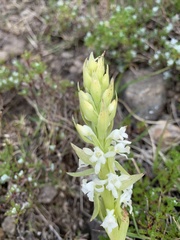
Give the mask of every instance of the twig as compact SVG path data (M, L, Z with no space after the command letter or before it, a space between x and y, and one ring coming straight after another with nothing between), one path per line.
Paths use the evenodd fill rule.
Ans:
M63 240L58 233L54 228L46 219L37 207L35 207L36 212L40 215L41 219L46 223L49 228L56 236L58 240Z

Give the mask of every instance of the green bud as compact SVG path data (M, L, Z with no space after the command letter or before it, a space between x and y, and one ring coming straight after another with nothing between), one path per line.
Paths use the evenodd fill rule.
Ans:
M97 68L96 73L99 80L100 81L101 81L105 71L104 63L104 59L102 55L98 60L97 64Z
M94 109L92 105L87 101L82 98L78 99L80 100L80 106L82 114L88 121L95 123L97 123L97 114Z
M99 139L103 139L107 137L107 130L110 123L109 116L109 114L103 103L102 101L102 103L101 110L98 116L97 129Z
M88 143L93 143L93 138L92 138L93 136L96 137L94 133L90 127L86 125L83 125L83 126L79 124L75 124L75 126L79 134L84 141Z
M112 79L109 86L105 91L103 94L102 99L106 106L108 106L110 103L113 97L114 93L114 80Z
M79 96L79 100L81 100L82 99L88 101L94 108L94 103L92 98L90 94L88 93L83 92L82 90L79 90L78 94Z
M101 96L102 94L100 82L95 78L92 82L91 84L90 91L90 92L97 108L98 106L99 108L100 104Z
M107 64L106 72L103 77L101 81L102 90L103 92L108 88L109 84L109 68Z
M88 61L87 62L87 67L90 73L95 72L97 68L98 65L95 59L94 58L93 53L91 53Z
M90 75L88 71L87 64L87 60L86 60L83 66L83 83L86 90L88 93L90 90L89 91L91 83L92 80Z
M118 103L117 99L115 99L109 104L108 108L109 118L111 122L114 118L116 114L117 104Z

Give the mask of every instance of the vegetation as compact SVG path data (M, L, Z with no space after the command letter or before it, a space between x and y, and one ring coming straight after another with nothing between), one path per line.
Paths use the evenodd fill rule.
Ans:
M72 115L76 122L83 123L79 114L78 99L76 89L77 82L82 86L82 73L81 68L84 61L92 50L96 56L101 55L105 50L106 62L111 64L113 73L117 75L115 84L119 85L119 78L125 71L133 66L150 67L156 72L161 71L172 91L168 98L163 114L178 127L180 115L180 104L177 92L179 81L180 62L179 57L180 50L178 26L180 7L180 1L157 0L153 1L126 1L104 0L102 5L99 1L92 0L85 4L82 0L69 1L61 0L57 1L50 0L46 1L32 1L14 4L7 2L3 12L5 16L0 23L0 28L5 37L6 32L21 37L27 44L22 54L11 53L8 59L1 59L0 74L0 215L0 221L2 226L6 216L12 216L15 221L16 230L12 235L3 230L3 238L8 239L73 239L90 239L91 229L88 225L93 206L79 192L81 183L66 174L77 170L78 160L71 148L70 142L82 148L82 143L77 135L72 119ZM127 129L132 148L129 160L117 159L130 174L145 173L144 177L135 184L132 197L133 212L130 216L130 222L127 239L142 239L161 240L180 239L180 219L178 213L180 206L179 200L180 161L179 156L180 148L169 141L168 149L163 150L162 145L164 139L162 135L155 145L151 144L148 130L150 126L147 121L138 118L130 111L118 127L128 125ZM17 22L18 28L11 28L12 24L11 14ZM99 231L99 239L108 239L104 232ZM48 185L55 194L51 194L45 190ZM77 53L81 53L79 65L77 61ZM124 109L120 106L121 111L125 114ZM30 21L27 25L26 16Z

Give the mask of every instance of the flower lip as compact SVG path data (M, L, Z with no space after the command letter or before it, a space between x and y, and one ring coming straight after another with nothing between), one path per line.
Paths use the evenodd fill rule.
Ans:
M108 234L110 234L114 228L118 227L118 226L114 213L114 209L111 210L107 209L106 212L107 210L107 215L104 220L102 224L100 225L103 227L107 230Z

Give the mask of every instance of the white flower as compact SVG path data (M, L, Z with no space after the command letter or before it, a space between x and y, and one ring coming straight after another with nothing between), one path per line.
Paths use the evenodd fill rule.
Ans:
M169 60L170 54L170 52L165 52L164 54L167 60L168 58Z
M177 13L173 18L172 16L172 22L176 22L179 21L179 17Z
M170 23L165 27L165 31L168 33L172 31L170 30L173 30L173 25L174 24Z
M24 161L23 157L22 159L21 157L18 161L19 164L22 164Z
M174 47L175 50L179 53L180 53L180 45L176 44Z
M17 212L16 208L14 206L11 211L12 214L16 214Z
M0 179L0 182L3 183L7 182L10 178L7 174L3 174Z
M167 71L163 73L163 79L166 80L170 78L171 77L171 73L168 71Z
M99 147L95 147L94 149L94 153L91 149L87 148L83 148L83 150L86 154L91 156L89 160L93 163L95 163L95 173L98 174L100 172L101 168L101 164L105 164L106 162L106 158L115 156L115 152L110 152L104 153Z
M172 44L170 45L174 45L179 41L177 39L173 38L172 38L170 42Z
M122 127L120 129L116 129L111 132L107 138L107 139L111 138L113 140L117 142L120 140L124 140L124 138L128 138L128 136L126 132L125 133L126 129L126 126Z
M114 151L118 154L127 158L126 152L128 155L130 152L130 147L125 145L132 143L129 141L124 140L120 142L114 146Z
M160 7L156 6L152 8L152 12L155 13L160 9L158 8Z
M32 176L28 176L28 181L31 182L32 182Z
M123 193L120 198L120 204L123 204L123 207L125 207L129 206L130 209L129 212L132 213L132 199L131 201L132 191L133 185L132 185L127 188L128 189L123 190Z
M23 176L23 172L24 173L22 169L18 174L19 177Z
M114 209L110 210L107 209L106 212L107 210L107 215L104 220L102 224L100 225L107 230L108 234L110 234L114 228L118 227L118 226L114 213Z
M84 194L88 194L87 195L89 199L89 201L93 202L94 200L94 193L95 191L99 192L103 192L104 190L104 185L107 181L108 180L104 180L94 179L94 180L87 183L87 179L83 179L82 183L81 187L82 185L82 189L81 189Z
M117 200L118 196L118 191L122 184L122 181L126 180L130 177L129 176L124 174L120 176L117 175L112 173L110 173L106 176L108 176L108 182L106 188L107 189L110 191L112 191L112 194Z
M23 210L29 207L30 206L29 202L25 202L25 204L24 202L21 208L21 210Z
M175 62L176 64L176 65L180 66L180 59L179 59Z
M167 62L167 66L172 66L174 64L174 60L173 59L169 59Z

